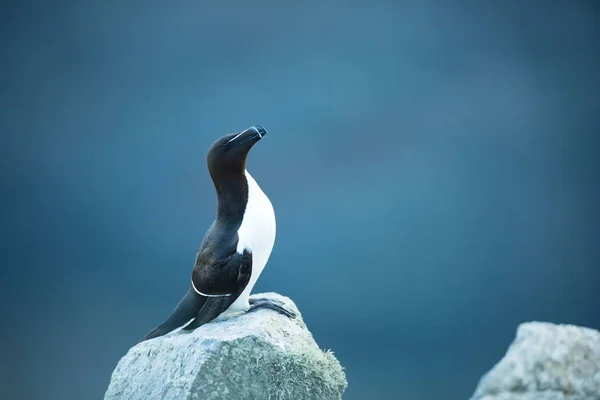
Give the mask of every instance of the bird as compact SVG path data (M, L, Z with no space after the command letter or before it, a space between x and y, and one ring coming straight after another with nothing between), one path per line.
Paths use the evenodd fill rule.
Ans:
M254 125L244 130L223 136L212 143L207 152L207 167L215 188L217 197L217 208L216 217L206 232L196 256L189 289L166 320L147 333L140 342L162 336L175 330L191 331L218 318L232 316L262 308L272 309L291 318L295 317L293 312L270 300L250 298L250 293L267 263L275 243L276 221L272 203L246 168L248 154L254 145L266 136L267 130L260 125Z

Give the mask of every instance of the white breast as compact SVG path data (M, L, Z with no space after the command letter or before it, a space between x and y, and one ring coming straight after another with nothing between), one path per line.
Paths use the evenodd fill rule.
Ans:
M276 224L274 211L271 202L250 174L245 170L245 174L248 184L248 201L244 214L242 223L238 231L238 239L237 252L242 254L245 248L251 251L253 260L251 278L245 290L226 312L245 311L249 310L249 296L252 289L258 279L270 256L274 244L276 233Z

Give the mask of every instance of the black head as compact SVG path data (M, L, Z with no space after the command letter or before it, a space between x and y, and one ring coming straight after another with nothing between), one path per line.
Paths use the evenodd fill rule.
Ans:
M248 153L255 143L262 139L268 133L263 126L255 125L243 131L238 133L229 134L218 139L212 144L208 151L207 158L208 168L213 180L221 175L240 174L244 173L246 166L246 160Z

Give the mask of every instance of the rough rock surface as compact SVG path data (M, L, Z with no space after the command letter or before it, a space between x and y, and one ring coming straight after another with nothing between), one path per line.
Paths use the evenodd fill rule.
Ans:
M318 346L303 321L300 313L295 305L289 298L273 293L252 295L253 298L265 298L296 314L296 318L291 319L278 312L267 309L259 309L248 313L209 323L189 333L178 331L137 344L120 360L112 375L105 399L181 400L188 399L206 400L211 399L243 400L280 399L312 399L319 400L340 399L347 385L345 374L338 361L331 352L323 352Z
M480 381L472 400L600 400L600 332L587 328L569 325L557 325L549 323L533 322L519 325L517 336L505 355Z

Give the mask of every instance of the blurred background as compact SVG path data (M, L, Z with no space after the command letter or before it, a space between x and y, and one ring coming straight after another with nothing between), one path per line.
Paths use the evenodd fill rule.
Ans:
M277 291L295 300L321 348L332 349L346 369L349 385L345 399L467 399L481 376L503 356L521 321L540 320L600 328L599 168L600 132L600 8L595 1L498 2L456 1L199 2L59 1L50 2L18 1L3 2L0 27L0 103L2 218L0 398L7 399L102 399L114 367L127 350L170 312L187 289L197 248L214 215L216 198L205 165L206 150L217 137L262 123L270 135L251 151L248 168L271 199L279 222L274 252L254 292Z

